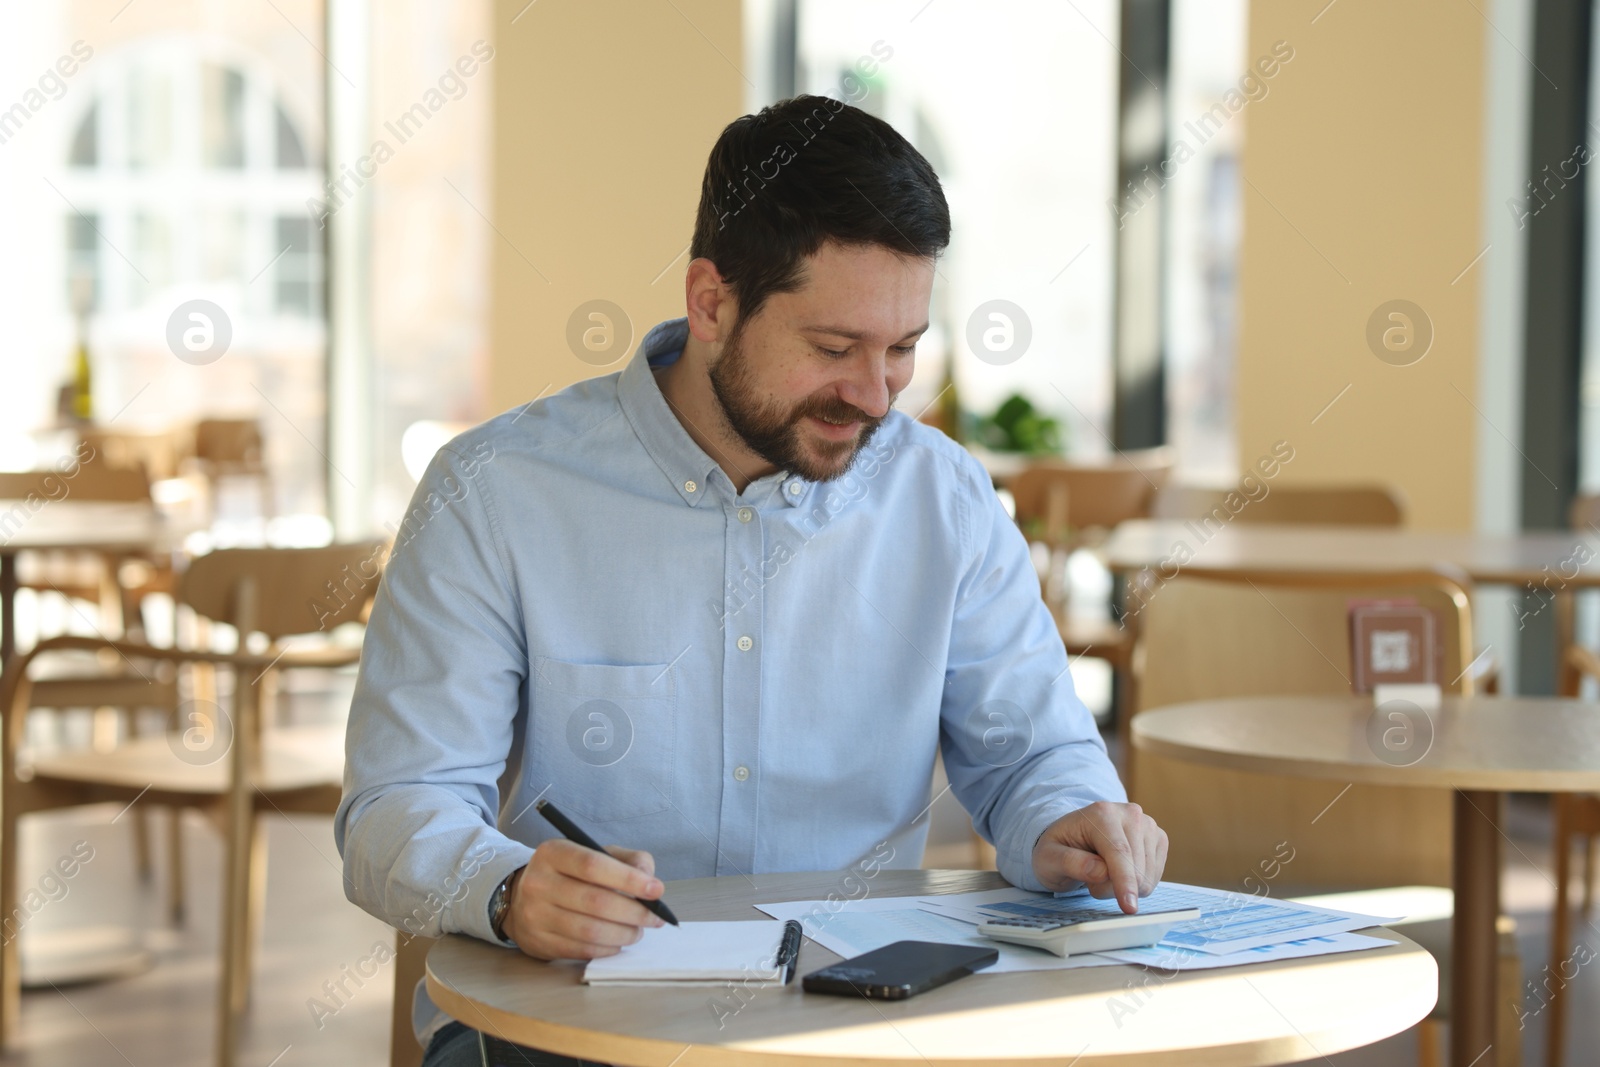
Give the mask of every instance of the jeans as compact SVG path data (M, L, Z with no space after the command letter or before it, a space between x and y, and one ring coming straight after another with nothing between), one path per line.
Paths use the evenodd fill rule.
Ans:
M479 1033L458 1022L450 1022L435 1034L424 1055L422 1067L484 1067L484 1058L480 1050ZM605 1067L588 1061L518 1046L514 1052L508 1053L511 1058L504 1065L495 1062L489 1067Z

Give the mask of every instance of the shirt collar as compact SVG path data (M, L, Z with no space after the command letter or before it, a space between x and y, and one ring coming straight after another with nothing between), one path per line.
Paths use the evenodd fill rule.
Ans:
M686 317L660 322L643 337L635 354L620 376L618 386L619 404L642 444L682 499L691 506L699 506L708 495L713 476L727 479L720 467L689 435L663 397L652 370L672 364L680 357L689 334ZM753 500L765 495L775 495L793 508L809 499L812 484L799 476L781 471L753 481L742 495Z

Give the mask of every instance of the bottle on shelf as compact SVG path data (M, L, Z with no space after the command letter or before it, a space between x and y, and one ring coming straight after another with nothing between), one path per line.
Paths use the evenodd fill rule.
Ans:
M76 422L89 423L93 421L93 401L92 367L89 355L87 335L87 319L79 319L78 340L74 361L72 385L72 415Z
M73 423L86 424L93 422L93 372L89 349L89 315L92 304L92 279L79 274L72 279L71 294L76 324L76 346L69 380L63 388L63 399L68 401L63 412Z

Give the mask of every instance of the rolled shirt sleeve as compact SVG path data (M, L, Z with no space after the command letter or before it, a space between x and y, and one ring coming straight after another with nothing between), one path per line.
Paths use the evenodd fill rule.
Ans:
M482 471L494 458L494 445L482 439L463 452L441 449L425 473L395 540L368 626L347 735L343 798L335 818L335 838L344 861L346 894L353 903L397 928L429 938L458 931L495 942L487 909L492 891L505 877L528 862L533 850L497 829L498 783L513 747L514 723L525 690L527 661L520 612L509 582L496 514Z

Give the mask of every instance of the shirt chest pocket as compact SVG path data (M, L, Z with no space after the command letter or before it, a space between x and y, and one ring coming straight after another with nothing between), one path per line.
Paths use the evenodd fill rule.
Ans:
M675 675L671 665L624 665L576 664L538 656L531 662L533 690L527 745L528 787L534 796L542 793L559 809L599 822L623 820L661 812L672 806L676 706Z

